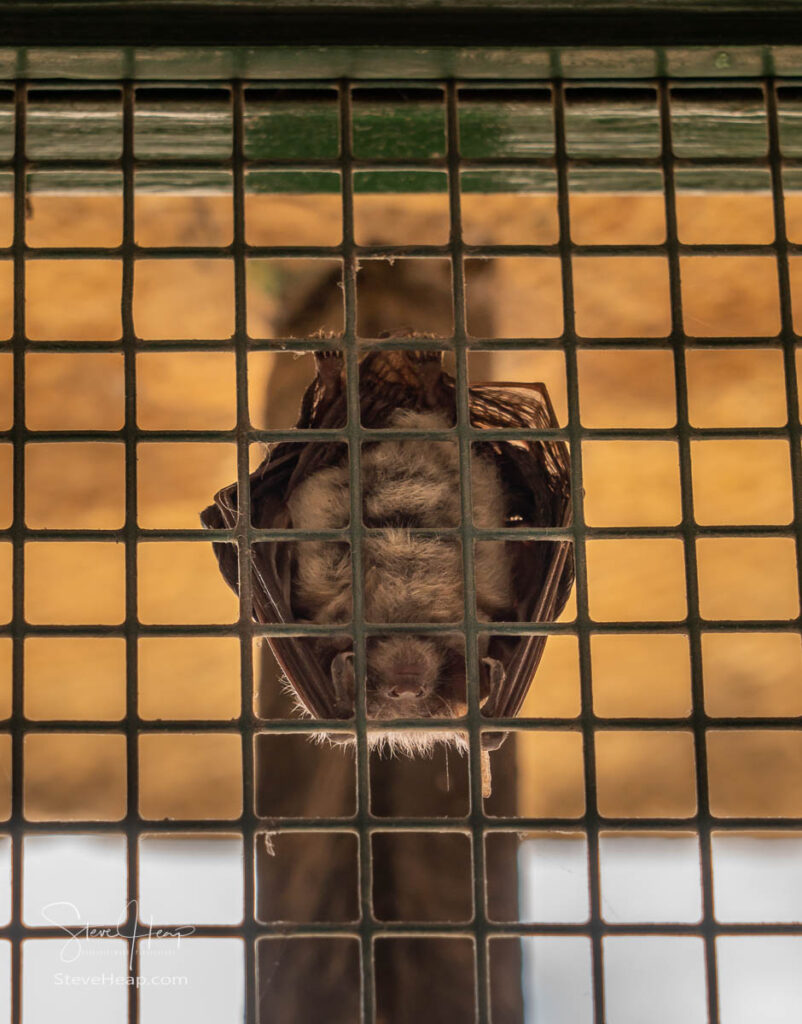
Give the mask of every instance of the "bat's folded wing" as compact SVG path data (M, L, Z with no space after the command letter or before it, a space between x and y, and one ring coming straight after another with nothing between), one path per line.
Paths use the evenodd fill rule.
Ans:
M262 624L286 624L294 621L289 600L290 559L289 545L270 541L258 541L250 545L250 588L253 619ZM315 718L341 718L341 709L334 707L331 683L307 644L299 643L291 636L268 636L267 640L279 664L308 712ZM258 497L258 517L254 525L266 529L287 527L286 510L278 495L286 482L289 467L283 453L279 452L275 464L263 464L251 478L251 501ZM238 517L237 484L232 484L218 492L213 503L201 513L201 523L208 529L235 529ZM213 546L223 578L236 593L240 592L239 567L236 543L214 541Z
M474 426L522 431L508 441L498 437L481 445L494 458L512 502L511 519L516 527L570 527L571 519L570 459L567 447L561 439L526 437L526 431L553 431L558 425L544 385L506 383L477 386L471 389L471 419ZM573 543L568 538L516 540L513 533L510 540L515 542L515 621L522 623L544 623L556 621L567 601L574 581ZM482 711L489 718L514 718L520 710L543 655L547 635L500 636L491 636L489 654L501 662L505 670L503 680ZM485 733L484 744L491 749L503 743L505 733Z

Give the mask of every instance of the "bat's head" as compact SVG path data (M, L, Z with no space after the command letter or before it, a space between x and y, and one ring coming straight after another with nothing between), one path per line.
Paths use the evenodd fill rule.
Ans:
M463 716L467 709L466 683L467 675L463 636L446 634L419 636L405 634L385 637L369 637L366 643L367 676L366 681L366 710L368 718L385 720L399 718L445 718ZM345 651L337 654L331 661L331 678L335 691L342 702L353 705L355 688L353 651ZM484 703L494 688L502 682L503 668L497 660L485 657L480 664L480 702Z

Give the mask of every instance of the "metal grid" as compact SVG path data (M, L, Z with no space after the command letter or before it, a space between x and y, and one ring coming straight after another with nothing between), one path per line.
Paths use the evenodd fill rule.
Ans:
M227 247L192 248L192 258L226 257L234 263L236 333L222 342L139 341L133 326L135 261L186 257L186 248L143 248L134 239L134 173L140 167L183 168L183 161L143 161L134 154L135 84L122 83L123 157L104 166L123 171L123 241L117 248L35 249L26 246L26 176L38 166L26 157L27 84L15 85L14 242L1 256L14 262L14 427L0 436L14 443L14 523L0 538L13 543L13 619L0 633L13 638L12 789L13 917L0 934L13 941L11 1020L21 1020L21 941L61 935L60 930L25 926L22 913L22 836L55 829L54 822L27 821L24 812L24 739L38 732L115 733L109 721L34 722L24 717L23 645L26 636L117 636L126 639L126 719L120 731L127 743L127 814L112 830L127 834L129 899L136 897L138 835L178 831L175 822L144 821L139 812L138 732L240 731L244 812L238 821L182 821L180 829L195 832L240 829L245 839L245 924L234 927L205 926L195 930L199 936L241 936L245 942L246 1020L257 1020L256 941L264 935L351 935L360 942L362 1020L375 1020L374 939L383 936L465 936L475 944L477 1020L491 1021L488 942L492 937L567 934L591 937L595 1021L605 1021L602 938L619 933L701 936L704 942L709 1021L719 1022L716 959L716 937L735 934L802 934L802 925L722 923L714 918L711 843L713 830L799 829L802 817L715 817L710 808L706 739L707 729L799 729L800 717L710 718L703 705L701 632L799 632L801 619L709 621L700 616L696 540L701 537L791 537L799 546L802 527L802 457L789 258L802 248L787 241L784 216L783 168L800 162L781 157L775 82L764 80L769 142L769 159L750 162L770 169L776 239L768 245L681 244L677 229L675 174L677 167L749 165L749 160L673 157L670 83L657 83L662 155L656 158L576 159L567 154L564 87L552 81L555 155L521 160L469 160L461 158L459 140L459 83L426 83L445 92L447 158L403 163L448 172L451 240L444 246L359 246L355 241L353 170L373 163L354 158L351 84L338 82L341 158L293 166L246 159L244 143L245 84L231 82L233 156L210 166L233 172L234 241ZM262 633L322 633L322 627L262 627L252 621L248 546L266 535L250 526L248 446L255 441L298 438L292 430L254 430L248 415L248 353L254 350L319 349L320 340L251 340L246 320L246 263L256 255L342 259L345 315L342 343L347 369L349 424L346 430L306 431L303 439L347 440L350 449L352 562L354 578L354 641L359 679L366 635L387 630L366 626L362 617L360 442L404 433L363 430L359 421L356 273L361 259L399 256L449 259L453 267L454 336L442 343L395 339L370 344L374 347L442 347L454 350L459 401L456 431L430 435L435 439L457 438L462 466L462 532L466 597L464 627L468 655L471 812L464 820L383 819L371 814L365 708L358 700L355 727L357 742L357 813L350 824L359 841L361 921L357 926L262 924L255 917L254 873L246 863L260 832L277 825L254 812L254 732L311 731L310 722L267 724L254 716L252 639ZM577 570L576 623L493 626L493 633L575 634L578 638L582 710L579 720L545 719L520 722L521 729L582 732L587 810L582 819L487 818L482 804L479 738L484 721L478 707L477 622L474 606L473 538L497 536L471 526L469 459L471 442L495 435L470 426L467 397L469 351L559 349L566 355L568 427L552 431L503 432L504 438L556 436L571 444L575 523L566 533L574 539ZM232 626L161 626L139 622L137 603L137 542L187 540L208 545L211 535L197 531L140 529L137 524L137 443L142 440L236 440L241 514L237 530L214 535L238 545L241 587L239 620ZM685 357L688 349L712 347L710 338L688 336L683 327L680 257L690 255L769 255L777 261L782 327L777 338L738 338L729 345L782 349L789 425L781 428L700 429L690 425ZM621 348L620 339L579 337L574 319L573 258L618 255L663 255L669 264L671 331L667 338L639 340L639 347L670 350L676 378L677 426L669 429L591 429L580 425L577 351L586 348ZM587 924L499 924L486 911L485 835L527 829L584 829L588 838L591 916ZM704 916L699 925L614 924L602 918L598 835L615 825L632 830L698 831L701 845ZM371 909L371 834L386 829L457 832L471 837L475 917L471 925L396 925L375 921ZM125 442L125 525L122 530L33 530L25 524L25 445L56 440L97 440ZM139 636L238 636L242 663L242 713L235 723L144 721L137 714ZM703 527L694 521L690 447L692 439L785 438L790 441L794 523L783 526ZM608 818L597 811L596 733L608 729L693 730L698 811L693 818ZM683 521L677 529L586 527L582 509L582 442L590 438L678 441ZM90 540L125 543L126 615L122 626L43 626L25 622L25 542ZM693 709L690 717L605 719L593 713L590 637L607 632L687 633L690 642ZM683 542L688 615L679 621L593 621L589 612L585 541L593 537L676 537ZM42 257L50 259L122 259L122 337L120 343L33 342L26 337L25 264ZM231 431L144 430L136 422L136 354L141 351L194 350L199 347L236 353L237 426ZM562 273L564 330L555 339L470 338L466 329L465 256L558 256ZM119 431L32 431L25 426L25 352L123 351L125 362L125 426ZM341 172L343 241L339 246L309 248L254 246L245 242L245 171L262 165L287 169L327 168ZM460 172L466 168L520 167L556 170L560 240L553 244L468 246L462 234ZM571 167L650 167L663 172L667 239L656 245L578 245L571 240L568 178ZM344 829L343 818L293 819L279 823L282 830ZM110 831L108 822L57 822L58 831ZM134 986L128 996L130 1020L137 1020L139 991ZM88 170L80 161L55 162L60 169ZM134 943L130 970L136 975L138 951ZM553 536L567 531L549 530L530 535Z

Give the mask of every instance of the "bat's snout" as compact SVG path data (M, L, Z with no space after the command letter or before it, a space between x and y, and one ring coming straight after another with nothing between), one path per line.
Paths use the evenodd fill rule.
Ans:
M396 669L395 677L387 689L387 695L392 699L415 698L423 698L432 688L427 683L424 675L425 667L422 663L411 664L405 663L400 667Z

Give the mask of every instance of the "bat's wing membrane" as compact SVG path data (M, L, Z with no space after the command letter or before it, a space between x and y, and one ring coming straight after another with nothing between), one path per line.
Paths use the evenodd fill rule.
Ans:
M285 500L295 483L324 464L336 446L330 444L285 442L274 445L261 465L250 477L252 524L259 529L285 528L290 524ZM281 624L294 622L290 598L290 545L269 541L252 543L250 555L252 606L253 617L262 624ZM295 637L267 637L276 659L309 713L316 718L342 718L342 710L334 706L331 683L308 645L296 642ZM334 426L343 399L330 385L327 390L325 376L318 375L307 390L303 402L298 428ZM235 529L239 515L237 483L218 491L213 504L201 512L201 522L207 529ZM235 592L239 593L239 571L236 545L214 541L213 547L223 576Z
M569 527L571 522L570 460L567 446L559 439L524 437L508 441L496 439L480 443L495 459L512 500L511 527L543 526L548 527ZM573 545L569 539L516 541L515 570L515 619L520 622L550 622L556 620L566 603L574 581ZM552 430L558 425L545 387L540 384L496 383L472 387L470 405L472 424L478 427L544 430ZM547 638L542 634L522 637L496 636L491 638L489 653L505 666L505 678L482 712L490 718L512 718L519 712L541 659ZM485 746L494 747L502 742L505 734L486 734Z

